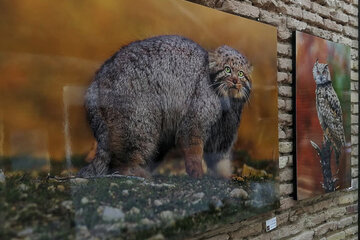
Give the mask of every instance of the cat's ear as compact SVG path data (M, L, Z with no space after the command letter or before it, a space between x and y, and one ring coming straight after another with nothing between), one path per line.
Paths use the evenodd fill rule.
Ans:
M210 60L215 58L216 56L215 50L210 51L208 52L209 60L210 62Z
M254 66L250 63L249 62L249 67L250 73L252 73L254 69Z
M315 64L316 65L318 65L318 59L317 57Z
M216 63L216 50L212 51L210 51L208 52L209 64L209 68L212 69L215 67Z

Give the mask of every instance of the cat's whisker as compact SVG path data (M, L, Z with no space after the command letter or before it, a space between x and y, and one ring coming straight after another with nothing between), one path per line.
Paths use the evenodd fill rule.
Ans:
M227 89L225 88L227 87L226 83L223 83L219 86L221 87L221 91L226 92Z
M217 94L221 95L223 91L224 90L222 86L219 86L217 90Z
M217 81L211 84L209 85L211 86L218 85L222 83Z
M221 84L218 82L216 82L211 84L210 83L209 88L211 88L215 86Z
M247 96L246 102L250 105L251 103L250 99L250 95L248 93Z
M241 91L244 96L244 99L246 103L247 101L250 105L250 90L248 88L244 87Z
M216 92L217 94L221 94L225 87L226 87L226 83L220 83L220 85L216 88Z

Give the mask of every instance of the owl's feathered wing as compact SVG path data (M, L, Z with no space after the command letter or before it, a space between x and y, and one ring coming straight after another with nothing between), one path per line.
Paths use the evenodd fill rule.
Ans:
M345 137L343 125L342 109L341 108L340 102L330 82L327 86L317 86L316 93L316 105L318 116L320 123L325 135L335 147L335 151L339 154L343 146L345 146Z

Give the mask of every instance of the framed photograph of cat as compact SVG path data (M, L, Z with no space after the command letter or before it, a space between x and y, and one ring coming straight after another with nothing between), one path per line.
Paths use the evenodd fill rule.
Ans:
M349 187L351 183L350 155L351 151L351 121L350 98L350 47L345 45L333 42L301 32L296 32L296 42L295 46L296 56L296 145L297 200L303 199Z
M30 159L47 159L43 164L49 164L50 174L65 177L69 175L77 178L62 184L70 184L72 191L67 195L74 203L76 224L98 234L107 233L106 238L129 236L141 239L161 231L166 239L202 229L244 219L279 207L278 176L278 140L277 31L275 27L222 12L182 0L111 0L105 1L91 0L86 2L62 1L55 4L36 0L28 4L20 4L16 1L7 2L6 23L14 32L9 37L0 39L4 47L15 50L0 52L1 88L5 93L0 95L0 122L5 129L1 154L10 164L15 158ZM25 169L14 169L4 161L4 171ZM28 139L42 139L31 145ZM110 222L118 227L106 230ZM26 164L29 170L41 170ZM15 20L12 16L21 16Z

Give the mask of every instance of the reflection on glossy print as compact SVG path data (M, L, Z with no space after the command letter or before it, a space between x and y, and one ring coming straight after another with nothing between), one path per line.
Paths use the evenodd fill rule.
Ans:
M29 235L41 232L47 236L55 231L63 235L75 235L81 239L91 235L100 238L132 238L143 239L160 233L164 238L180 238L214 225L234 222L278 207L278 140L276 28L184 1L149 0L100 2L95 0L86 2L86 7L80 2L59 2L57 6L41 1L32 1L31 5L14 1L6 4L8 11L3 17L12 27L14 34L1 40L0 65L0 140L1 168L5 173L7 187L0 190L11 197L11 204L21 206L25 191L14 194L12 189L25 189L34 193L27 202L46 220L37 221L24 217L18 227L30 226L34 231ZM6 237L16 236L15 228L9 228L4 233ZM45 212L32 205L34 201L40 206L49 206ZM6 27L0 24L0 32L6 31Z

